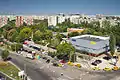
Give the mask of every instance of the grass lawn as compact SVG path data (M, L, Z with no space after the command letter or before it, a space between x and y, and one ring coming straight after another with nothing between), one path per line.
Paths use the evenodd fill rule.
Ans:
M4 73L13 78L17 80L19 80L18 74L19 70L14 66L11 64L6 62L0 61L0 71L4 72Z

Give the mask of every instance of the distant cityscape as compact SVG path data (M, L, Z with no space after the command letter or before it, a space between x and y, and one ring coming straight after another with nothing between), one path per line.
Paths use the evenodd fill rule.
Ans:
M61 23L65 21L67 19L71 20L69 21L75 24L81 24L83 22L87 22L89 23L93 21L99 21L100 23L100 27L102 27L102 22L106 20L110 22L111 25L118 25L116 24L120 22L120 16L118 15L100 15L102 14L93 15L77 14L66 14L68 15L64 14L58 14L56 15L39 15L41 16L35 15L0 15L0 27L2 27L8 23L8 19L9 21L14 20L15 20L16 27L18 27L22 25L24 24L22 23L26 23L28 25L32 25L35 23L32 21L37 20L42 20L46 19L48 22L48 26L55 26L59 23Z

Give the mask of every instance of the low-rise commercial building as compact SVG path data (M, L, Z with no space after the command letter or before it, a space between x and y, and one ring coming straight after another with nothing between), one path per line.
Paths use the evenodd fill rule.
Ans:
M70 44L71 42L73 46L78 50L83 51L89 53L96 54L97 55L101 53L105 52L109 50L109 37L105 37L90 35L83 35L81 36L71 37L70 40Z

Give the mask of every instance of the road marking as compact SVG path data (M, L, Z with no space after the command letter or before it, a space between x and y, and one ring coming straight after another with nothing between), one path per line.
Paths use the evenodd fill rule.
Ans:
M56 79L58 80L67 80L69 79L64 79L59 77L59 78Z
M70 77L66 75L63 75L63 76L68 78L72 80L73 78Z
M46 66L42 66L42 67L39 68L42 69Z

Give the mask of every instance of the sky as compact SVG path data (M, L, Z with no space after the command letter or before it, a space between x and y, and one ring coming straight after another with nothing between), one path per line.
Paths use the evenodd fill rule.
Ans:
M18 14L52 14L63 13L68 14L72 13L89 14L93 15L95 14L99 14L116 15L120 15L120 0L0 0L0 14L13 14L11 13Z

